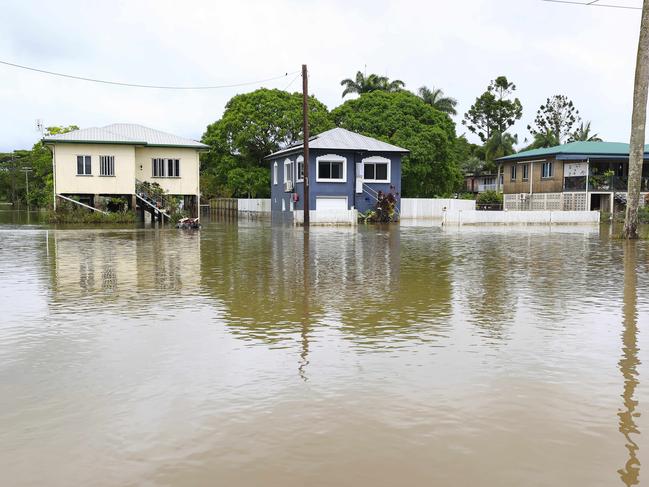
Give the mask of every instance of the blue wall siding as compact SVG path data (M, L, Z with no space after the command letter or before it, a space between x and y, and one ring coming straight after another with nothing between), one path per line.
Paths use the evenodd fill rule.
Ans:
M378 156L390 159L391 183L365 183L375 191L389 192L393 189L398 195L400 200L401 186L401 154L374 152L367 152L324 150L311 150L309 155L310 194L310 209L316 209L316 197L321 196L346 196L348 200L348 208L356 207L361 213L375 206L375 200L365 192L361 194L355 194L355 164L361 162L365 157ZM300 152L284 156L270 161L271 181L271 207L273 214L273 218L281 219L282 208L288 213L293 193L284 193L284 161L288 158L295 164ZM320 155L333 154L344 157L347 161L346 174L346 182L337 183L331 182L317 182L317 173L316 160ZM294 209L303 210L303 182L295 184L295 191L300 199L294 204ZM276 161L278 166L278 176L277 185L273 184L273 166ZM281 206L284 200L284 207Z

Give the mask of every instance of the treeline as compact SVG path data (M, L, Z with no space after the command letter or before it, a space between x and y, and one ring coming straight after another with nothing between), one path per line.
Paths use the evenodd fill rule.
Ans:
M316 98L310 97L310 130L313 135L334 127L342 127L407 148L412 152L402 162L402 191L404 196L415 197L446 196L462 190L464 173L500 173L494 161L498 158L514 153L520 138L510 130L523 114L523 106L515 95L516 86L503 75L494 79L463 116L461 123L481 140L479 144L470 143L464 135L458 136L451 116L456 114L457 99L446 96L440 88L421 87L414 93L408 90L403 80L392 80L383 76L358 72L355 77L342 80L342 97L352 94L360 95L330 111ZM228 103L221 119L208 126L202 140L211 147L202 159L202 192L207 197L268 197L270 190L270 178L268 166L263 157L301 139L302 117L302 94L270 89L260 89L253 92L235 96ZM523 150L553 146L564 142L601 140L591 132L590 122L582 122L575 104L564 95L554 95L538 108L533 124L528 125L531 141L525 140Z
M402 192L404 196L417 197L447 196L462 190L464 173L494 173L500 170L494 162L497 158L514 153L520 139L511 129L523 114L523 106L515 95L517 87L503 75L494 79L463 116L461 124L480 140L479 144L470 143L464 135L458 136L452 116L456 115L457 100L444 94L440 88L421 87L414 92L407 90L404 82L377 75L358 72L355 77L341 80L343 99L352 94L359 95L330 110L313 96L309 101L310 132L314 135L334 127L342 127L411 150L402 165ZM298 93L262 88L230 99L221 118L207 127L202 139L210 148L201 158L201 190L205 198L218 197L268 197L270 192L270 171L264 156L302 139L302 95ZM50 206L52 199L52 155L39 140L30 150L18 150L8 154L0 154L0 200L37 207ZM530 141L525 138L523 150L556 145L569 141L601 140L591 132L590 122L582 122L575 104L564 95L554 95L538 108L533 123L528 126ZM47 134L63 133L79 127L48 127ZM29 192L26 191L25 171L29 180Z

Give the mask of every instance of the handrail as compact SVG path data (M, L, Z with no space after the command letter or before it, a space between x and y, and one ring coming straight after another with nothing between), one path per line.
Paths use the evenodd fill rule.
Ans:
M169 214L167 214L165 210L159 208L150 201L145 198L139 194L136 193L136 197L148 205L157 212L158 212L169 219L171 218Z
M73 199L60 194L57 194L56 196L63 199L71 202L94 211L104 214L104 215L108 215L108 213L106 212L80 202Z
M374 189L370 187L364 182L363 181L362 185L364 192L366 192L369 196L373 197L376 202L378 202L378 192L374 190ZM400 215L400 212L398 206L399 205L395 205L395 212Z

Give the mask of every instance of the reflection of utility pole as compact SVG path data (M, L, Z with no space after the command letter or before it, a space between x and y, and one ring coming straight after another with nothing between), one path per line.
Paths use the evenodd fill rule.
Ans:
M28 177L28 173L32 171L31 168L25 167L24 166L21 170L25 172L26 193L26 199L27 209L28 213L30 211L29 198L29 192Z
M638 366L640 362L638 357L639 351L637 340L638 326L637 317L637 250L635 242L625 242L624 252L623 315L622 344L622 356L618 363L623 380L623 406L618 413L619 423L619 431L624 437L628 458L623 467L617 471L622 481L626 486L637 485L640 471L640 462L638 458L639 447L634 438L640 434L635 419L639 414L636 410L638 402L635 396L636 388L639 384Z

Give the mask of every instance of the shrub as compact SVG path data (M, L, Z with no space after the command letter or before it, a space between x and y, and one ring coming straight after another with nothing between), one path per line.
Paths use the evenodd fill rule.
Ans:
M503 204L503 195L498 192L493 190L489 190L479 194L476 199L477 204Z

